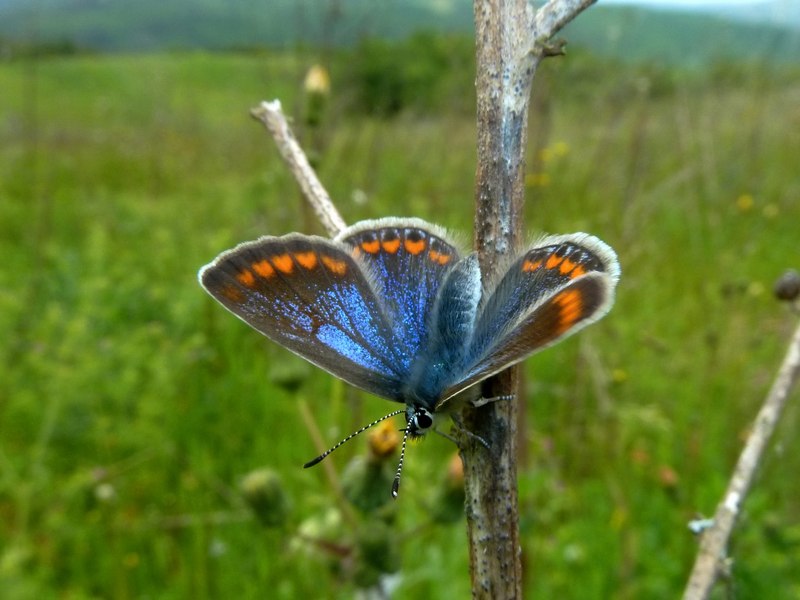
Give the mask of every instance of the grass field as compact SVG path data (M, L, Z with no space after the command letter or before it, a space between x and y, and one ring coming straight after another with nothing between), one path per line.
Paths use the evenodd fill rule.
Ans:
M303 405L328 444L395 407L357 392L300 362L224 312L196 284L196 270L223 250L258 235L320 230L304 213L298 192L267 137L246 111L262 99L280 98L289 113L302 112L301 81L309 60L271 55L168 54L145 56L89 56L0 63L0 352L0 587L7 598L345 598L374 583L381 572L398 570L397 598L464 598L470 590L463 518L446 511L446 473L455 448L436 435L409 449L400 500L363 512L339 501L324 468L299 468L318 451ZM519 478L528 598L675 598L682 590L697 547L686 522L713 511L796 319L770 293L782 270L800 267L800 135L800 75L744 68L730 81L723 70L700 78L603 64L598 70L570 71L568 58L542 67L531 125L526 228L532 233L588 230L615 246L624 268L616 306L602 323L526 362L524 454ZM422 217L470 235L475 161L473 116L467 111L405 112L387 120L344 110L349 91L336 86L347 61L335 64L331 109L319 137L319 173L348 222L391 215ZM796 598L800 593L800 495L797 405L791 404L732 543L733 577L717 591L716 598ZM284 515L278 502L251 509L241 492L242 479L263 468L277 475L289 501ZM364 438L341 449L330 461L339 473L366 450Z

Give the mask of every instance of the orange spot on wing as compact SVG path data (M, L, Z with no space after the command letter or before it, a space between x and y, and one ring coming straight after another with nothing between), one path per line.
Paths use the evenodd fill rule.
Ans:
M441 253L434 250L430 250L429 254L429 258L434 262L440 265L445 265L451 261L452 256L448 254Z
M294 254L294 258L298 264L307 269L310 270L317 266L317 257L315 253L311 251Z
M570 278L575 278L586 273L586 271L584 267L564 257L563 261L559 267L560 272L565 275L569 275Z
M276 269L283 273L288 274L292 272L294 267L294 263L291 256L288 254L283 254L272 257L272 262Z
M423 251L426 247L426 241L423 239L416 241L406 239L404 245L406 251L413 255L417 255Z
M345 274L347 270L347 265L345 261L339 260L327 255L322 255L321 260L325 267L330 271L335 274L340 276Z
M223 287L220 293L229 300L237 303L241 302L243 298L242 293L238 289L231 285L227 285Z
M525 272L532 272L540 268L542 264L542 260L533 261L525 260L522 266L522 270Z
M366 252L370 254L376 254L380 249L380 242L376 239L374 240L366 241L361 243L360 247Z
M248 270L245 270L240 272L236 275L236 279L243 285L247 287L252 287L255 282L255 277L252 272Z
M546 261L545 266L548 269L554 269L562 262L563 258L558 256L555 254L551 254Z
M398 250L400 246L400 239L392 239L390 240L386 240L382 242L381 246L383 250L391 254L395 254Z
M560 272L565 275L571 271L577 264L566 258L564 258L559 268Z
M575 290L566 290L555 297L554 300L559 306L560 310L558 327L560 332L564 332L577 322L583 315L583 307L582 294Z
M256 262L251 264L252 269L260 276L266 278L272 277L275 273L275 269L269 261L265 259L260 260L262 261Z

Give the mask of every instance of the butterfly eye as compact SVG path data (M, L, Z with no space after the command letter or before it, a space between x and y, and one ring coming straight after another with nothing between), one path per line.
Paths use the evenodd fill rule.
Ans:
M430 428L433 424L433 418L430 412L426 409L420 407L415 410L414 417L415 425L418 430L424 431Z

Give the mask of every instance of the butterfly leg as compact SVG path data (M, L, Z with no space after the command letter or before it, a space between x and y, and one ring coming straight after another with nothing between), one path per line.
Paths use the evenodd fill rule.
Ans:
M482 437L468 430L463 424L457 415L453 414L451 416L456 430L463 435L482 445L488 450L490 447L487 441ZM461 448L460 444L456 440L449 436L445 436L454 441Z
M471 405L476 408L498 401L510 401L514 399L516 395L510 394L512 395L505 395L497 396L489 398L480 397L475 399L471 401Z
M444 432L437 429L434 429L435 432L441 436L447 439L456 445L459 446L458 440L454 437L449 434Z

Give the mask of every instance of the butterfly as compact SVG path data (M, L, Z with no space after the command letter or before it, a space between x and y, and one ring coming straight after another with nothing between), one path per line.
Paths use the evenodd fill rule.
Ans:
M199 271L198 279L206 291L237 317L272 340L355 387L405 406L358 430L304 466L316 464L348 440L383 420L404 412L407 423L391 495L397 496L407 438L417 438L435 429L441 415L453 415L467 402L480 403L476 384L602 318L611 308L620 272L617 256L611 247L592 235L581 233L543 237L508 260L496 273L482 273L476 252L462 254L444 229L416 218L389 218L358 222L332 239L293 233L280 237L262 237L227 250Z

